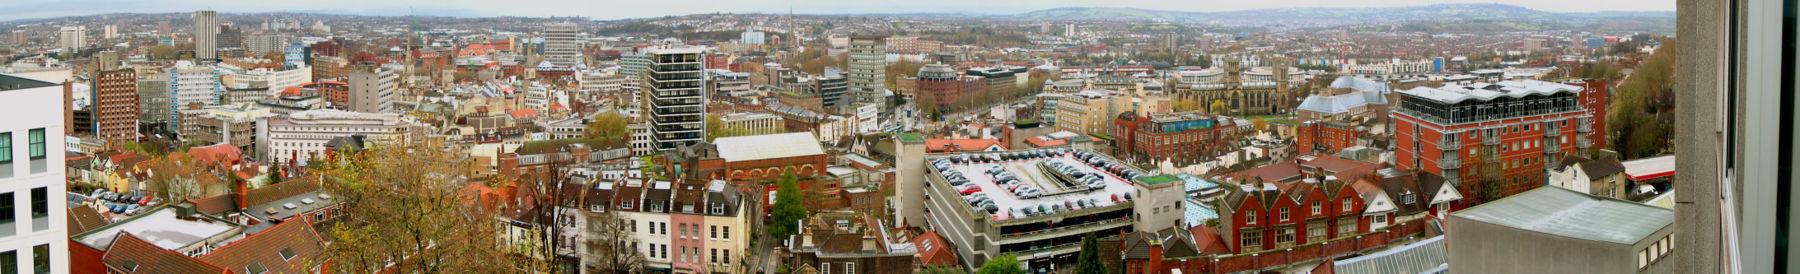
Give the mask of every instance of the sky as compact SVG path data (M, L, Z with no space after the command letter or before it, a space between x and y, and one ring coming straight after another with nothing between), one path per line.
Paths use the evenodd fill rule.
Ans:
M1498 3L1556 12L1586 12L1616 10L1639 11L1674 11L1676 0L1314 0L991 0L976 1L956 0L783 0L773 1L751 0L397 0L4 0L0 2L0 20L44 18L126 12L135 13L187 12L211 8L224 13L291 12L319 12L386 15L405 15L409 7L428 12L422 14L469 16L581 16L604 20L722 12L731 13L787 13L790 7L797 14L904 13L922 12L946 13L1009 14L1061 7L1128 7L1159 10L1203 12L1298 7L1385 7L1425 5L1443 3Z

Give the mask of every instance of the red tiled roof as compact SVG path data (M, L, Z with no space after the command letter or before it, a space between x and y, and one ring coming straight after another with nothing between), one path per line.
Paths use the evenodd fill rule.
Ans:
M246 194L246 206L250 206L259 205L319 190L319 185L309 177L302 177L267 186L249 190Z
M216 215L240 209L239 208L232 194L229 193L188 201L194 204L197 211L208 214Z
M129 273L226 273L223 269L171 250L163 249L136 237L127 232L119 232L124 235L118 235L103 256L102 260L110 268L123 270Z
M212 163L222 163L228 165L234 164L240 160L243 152L238 148L229 144L223 143L207 146L190 148L187 153L195 159Z
M1189 228L1201 255L1212 254L1228 254L1233 253L1225 242L1221 235L1218 234L1214 228L1204 225L1200 225Z
M920 267L943 266L955 266L957 263L956 259L947 242L943 237L934 231L926 231L925 233L913 238L913 242L916 247L920 248L918 255L918 260Z
M297 96L302 94L301 88L297 87L290 87L288 88L283 90L281 93L282 96Z
M515 110L510 112L511 116L515 119L524 119L538 116L537 110L533 109L522 109L520 110Z
M309 219L303 217L295 220L285 222L212 251L198 258L201 261L235 271L246 269L251 264L259 264L272 273L313 273L308 269L319 264L324 249L322 238L311 227ZM285 250L292 253L285 255L281 253Z
M67 232L71 235L83 233L109 224L108 219L102 216L92 208L87 206L67 207L68 215L68 225Z
M1039 138L1027 138L1026 142L1035 146L1040 147L1047 147L1065 145L1068 143L1067 140L1063 139L1046 140Z

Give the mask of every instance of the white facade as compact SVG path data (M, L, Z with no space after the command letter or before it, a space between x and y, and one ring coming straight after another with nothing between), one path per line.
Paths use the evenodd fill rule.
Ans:
M298 87L312 80L313 69L307 66L301 66L296 68L285 70L273 70L266 68L259 68L251 70L230 73L230 81L229 86L236 88L243 88L252 86L251 84L259 81L266 82L269 92L274 93L278 93L290 87Z
M60 48L62 48L66 51L71 51L78 50L86 44L85 31L87 30L82 26L66 26L61 28L60 35Z
M581 55L579 47L576 42L576 36L579 31L579 26L573 23L552 23L545 25L543 34L544 38L544 54L545 60L558 67L573 67L580 63Z
M60 148L65 147L62 103L62 86L58 84L0 74L0 107L10 118L0 120L0 199L9 198L12 219L0 220L0 256L15 256L17 269L4 272L29 273L41 272L64 273L69 272L68 235L66 228L66 191L64 175L66 168ZM47 261L48 269L33 269L37 258Z
M224 88L220 82L218 69L207 66L196 66L186 61L179 61L172 73L169 73L170 104L167 108L171 117L169 121L173 124L180 124L179 116L180 110L185 109L189 103L198 103L204 105L211 105L218 104L220 99L224 92Z
M855 128L857 133L869 132L873 132L881 130L878 118L881 107L877 104L860 104L856 106Z
M355 135L364 135L372 141L396 140L403 135L403 129L409 124L397 114L385 113L363 113L326 109L297 112L284 117L273 117L257 129L263 143L257 145L268 148L269 159L295 157L293 162L303 164L314 155L323 156L326 150L325 144L334 138Z
M627 130L630 134L630 139L629 143L631 150L633 156L645 156L653 154L657 151L653 146L654 142L651 138L651 132L647 123L631 123L627 125Z
M385 113L393 111L393 100L397 89L398 75L393 70L378 69L374 71L356 71L351 73L347 83L350 87L350 99L348 103L350 111L374 113Z

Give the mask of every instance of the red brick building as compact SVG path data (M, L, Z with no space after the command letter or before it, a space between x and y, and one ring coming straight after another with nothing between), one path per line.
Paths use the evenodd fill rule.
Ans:
M972 95L986 88L985 82L975 78L961 76L949 66L940 64L931 64L920 67L917 77L901 77L897 82L898 89L904 92L908 92L919 96L919 94L929 94L940 109L945 108L956 103L961 96Z
M1437 88L1421 87L1397 92L1402 95L1401 105L1393 114L1396 132L1395 145L1397 167L1401 169L1418 169L1444 177L1464 194L1475 199L1465 199L1453 208L1463 208L1477 202L1497 199L1545 185L1545 170L1567 154L1580 153L1604 146L1605 86L1604 82L1591 82L1578 85L1530 80L1466 85L1447 85Z
M118 70L96 72L93 78L92 95L92 116L94 136L107 140L114 140L135 141L138 137L139 99L137 93L135 71L131 69L122 69Z
M1141 116L1129 111L1121 113L1115 120L1114 134L1115 146L1122 158L1133 157L1147 157L1153 159L1159 159L1185 157L1208 157L1236 149L1239 128L1231 118L1222 116L1213 116L1198 112L1169 113Z
M1220 228L1219 232L1234 253L1253 253L1258 251L1284 249L1337 238L1367 233L1369 220L1362 218L1365 203L1348 182L1337 180L1320 182L1316 179L1307 179L1297 183L1266 183L1244 184L1242 189L1233 190L1219 199Z
M1353 126L1347 122L1339 120L1332 121L1303 121L1298 128L1296 148L1299 153L1311 153L1334 154L1346 148L1357 145L1356 140L1365 134L1365 130L1358 126Z

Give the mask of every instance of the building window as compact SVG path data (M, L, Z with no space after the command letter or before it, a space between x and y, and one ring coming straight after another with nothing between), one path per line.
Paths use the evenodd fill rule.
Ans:
M1292 227L1278 230L1277 233L1276 244L1276 248L1283 248L1292 247L1295 239L1295 231Z
M1281 207L1283 208L1279 208L1279 220L1284 222L1289 220L1289 208L1287 207Z
M50 246L47 244L33 246L33 254L34 272L40 274L51 273L51 263Z
M730 249L724 249L726 250L722 250L723 255L722 260L722 264L724 264L728 265L732 262L730 262L731 256Z
M726 227L722 227L723 232L722 235L722 239L726 240L730 240L730 226L724 226Z
M1343 214L1344 213L1348 213L1352 211L1353 211L1353 205L1352 200L1350 200L1346 199L1346 200L1341 201Z
M709 226L709 235L708 239L714 239L716 240L718 235L717 226Z
M46 187L32 188L30 194L31 202L30 206L33 231L40 231L47 230L49 225L49 212L48 203L49 199Z
M822 274L830 274L831 264L829 263L821 263L820 272Z
M1639 268L1642 269L1648 265L1649 261L1649 257L1648 250L1640 250L1639 258Z
M1315 215L1321 215L1322 213L1322 201L1312 201L1311 204L1311 210L1312 210L1311 214Z
M667 222L659 222L658 224L659 228L658 230L660 234L664 235L668 235ZM665 254L666 252L666 246L665 248Z
M1343 218L1338 221L1338 232L1337 237L1342 237L1354 234L1356 234L1357 230L1357 218Z
M14 193L0 193L0 236L11 236L15 235L17 231L16 226L16 212L14 200Z
M41 128L37 129L33 129L29 131L29 142L30 140L29 148L30 158L34 160L42 159L46 158L45 137L44 129Z
M1251 225L1257 224L1256 223L1257 218L1256 216L1256 212L1252 210L1253 211L1246 211L1245 218L1245 223Z
M677 228L683 232L677 237L684 239L688 237L688 229L687 224L679 224ZM685 248L684 251L685 253Z
M12 163L13 156L12 133L9 132L5 133L0 133L0 164Z
M1308 239L1307 243L1312 243L1321 242L1328 238L1328 224L1323 221L1308 223Z
M636 228L637 222L634 220L630 220L630 228L631 232L635 232L634 233L638 231L637 226Z
M1243 253L1248 253L1262 250L1261 249L1261 233L1257 231L1253 231L1249 232L1241 232L1240 238L1241 240L1240 245Z
M845 264L845 269L844 273L847 274L855 274L856 272L856 266L854 262L848 262L846 263Z
M0 252L0 273L9 273L7 274L17 273L18 266L18 251L14 250L12 251Z

